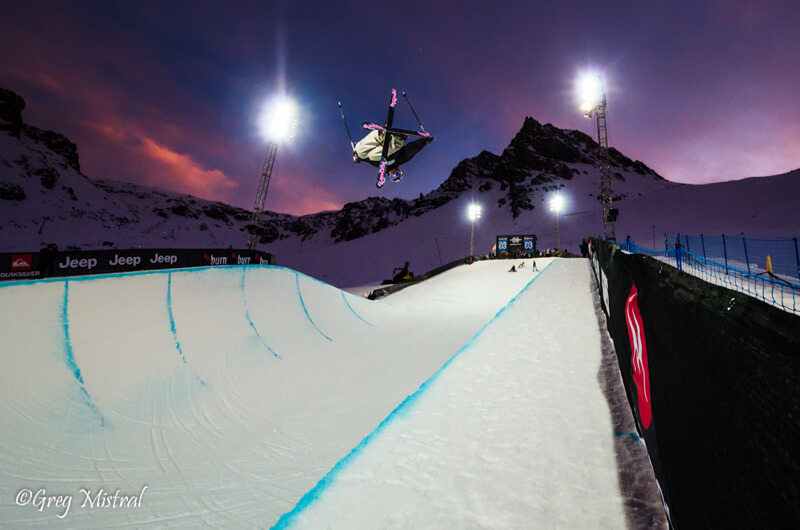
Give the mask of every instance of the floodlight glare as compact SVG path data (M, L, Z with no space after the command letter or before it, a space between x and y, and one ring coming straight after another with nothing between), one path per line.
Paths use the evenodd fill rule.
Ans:
M481 218L482 210L480 205L474 204L470 204L468 208L468 216L471 221L474 221Z
M559 218L559 214L562 209L564 204L561 195L557 194L550 201L550 210L556 213L556 249L560 249L560 233Z
M602 103L605 98L601 78L596 73L586 73L579 75L576 84L576 91L581 105L580 107L583 112L588 114L596 107Z
M263 135L268 139L272 141L278 141L293 137L297 126L298 118L297 106L294 101L285 96L278 96L266 105L262 111L260 122L260 128Z
M557 194L550 202L550 207L551 211L558 213L560 212L563 206L563 200L561 196Z
M474 241L475 221L481 218L482 210L481 206L471 202L468 206L468 216L471 222L472 226L471 236L470 241L470 256L474 255Z

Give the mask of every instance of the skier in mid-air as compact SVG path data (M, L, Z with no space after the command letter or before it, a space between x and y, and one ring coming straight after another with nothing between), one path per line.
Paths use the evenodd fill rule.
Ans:
M403 175L399 166L408 162L424 147L435 138L428 136L406 143L407 136L396 135L389 132L389 144L386 163L388 168L388 178L394 182L400 181ZM376 167L380 167L384 142L386 132L379 130L372 130L361 140L355 145L354 160L357 163L365 161Z
M425 131L405 93L402 94L406 99L420 126L420 131L393 128L393 119L397 97L397 91L392 89L387 119L382 126L375 123L363 122L361 127L370 131L362 140L354 145L342 108L341 102L339 102L340 112L345 125L353 152L353 159L356 163L365 161L379 169L376 185L379 189L384 185L387 176L394 182L401 180L403 175L398 167L408 162L423 148L435 138ZM405 142L409 136L417 136L421 138L408 143Z

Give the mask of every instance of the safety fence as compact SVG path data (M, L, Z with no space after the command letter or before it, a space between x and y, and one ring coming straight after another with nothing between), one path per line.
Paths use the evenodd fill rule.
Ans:
M665 250L660 251L639 246L629 238L620 246L623 250L632 253L647 255L707 281L754 297L794 314L800 313L800 255L796 238L788 239L760 239L741 236L690 236L677 234L674 246L670 244L665 234Z
M725 289L639 252L633 253L599 239L590 240L591 263L631 409L637 422L638 433L644 440L672 528L800 528L800 460L796 456L800 441L800 400L796 399L800 382L800 328L798 316L744 294ZM685 271L686 255L673 249L669 259L680 260Z

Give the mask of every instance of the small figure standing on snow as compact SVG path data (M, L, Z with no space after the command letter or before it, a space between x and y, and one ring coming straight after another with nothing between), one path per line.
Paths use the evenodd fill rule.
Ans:
M535 260L534 260L532 264L532 271L538 271L538 269Z
M512 265L511 270L510 268L508 272L517 272L515 267L516 266Z

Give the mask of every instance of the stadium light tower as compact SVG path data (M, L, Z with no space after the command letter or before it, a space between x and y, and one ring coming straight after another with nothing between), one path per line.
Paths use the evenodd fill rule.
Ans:
M563 208L563 200L561 196L557 194L550 201L550 210L556 213L556 234L557 238L556 243L556 249L560 251L560 235L559 216L560 212Z
M261 224L262 215L279 142L294 137L298 120L297 106L292 100L284 96L278 96L262 112L259 125L262 134L268 141L266 154L251 220L251 226L247 241L247 249L255 249Z
M619 210L613 208L612 201L612 191L611 187L609 153L605 112L606 104L606 96L601 77L592 73L586 73L579 76L577 83L578 94L581 102L580 108L584 113L584 117L591 118L594 112L597 120L598 143L600 147L600 164L601 198L605 239L616 240L614 225Z
M470 203L468 207L468 216L471 221L472 225L471 235L470 250L470 256L474 256L474 234L475 224L476 220L480 219L482 214L482 209L480 205L474 203Z

